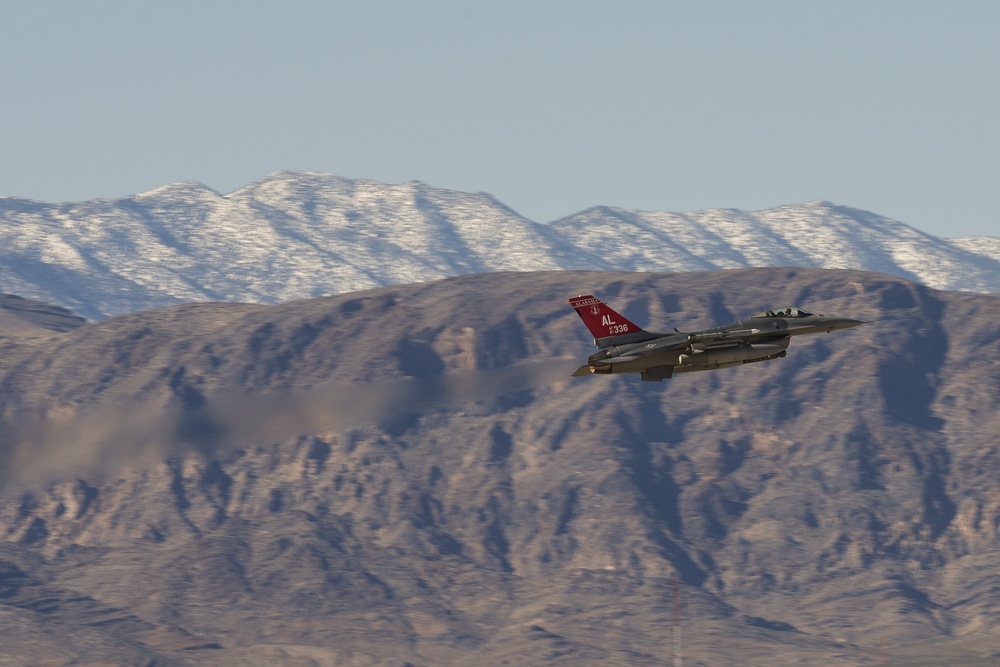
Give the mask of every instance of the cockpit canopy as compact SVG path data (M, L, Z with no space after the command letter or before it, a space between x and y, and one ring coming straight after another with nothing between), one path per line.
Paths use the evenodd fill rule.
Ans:
M753 318L768 318L772 317L791 318L800 318L812 316L813 314L796 307L781 307L783 308L778 308L754 315Z

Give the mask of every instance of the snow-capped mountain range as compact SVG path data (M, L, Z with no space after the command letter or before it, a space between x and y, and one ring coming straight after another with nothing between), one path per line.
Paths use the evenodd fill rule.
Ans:
M942 239L872 213L819 201L761 211L709 210L686 213L648 212L598 206L545 225L526 219L488 194L451 191L416 182L392 185L319 173L279 172L224 196L195 181L173 184L125 198L53 204L15 198L0 198L0 291L60 304L91 319L190 301L220 300L270 303L479 272L557 270L689 271L770 266L862 269L901 276L941 289L1000 293L1000 238Z

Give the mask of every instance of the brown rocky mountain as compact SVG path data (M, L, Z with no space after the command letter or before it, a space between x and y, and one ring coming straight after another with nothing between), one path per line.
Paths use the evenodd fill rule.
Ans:
M690 274L532 273L481 275L277 305L199 304L127 315L85 325L0 311L0 486L0 665L671 665L676 600L684 665L984 665L1000 663L1000 337L1000 297L942 292L871 273L798 269L751 269ZM594 348L565 297L593 292L650 328L708 328L779 304L872 321L854 330L794 340L785 359L646 384L633 377L566 377Z

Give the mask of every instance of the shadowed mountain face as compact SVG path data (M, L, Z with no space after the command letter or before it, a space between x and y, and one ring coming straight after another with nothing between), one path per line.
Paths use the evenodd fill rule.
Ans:
M65 309L40 302L11 295L0 295L0 337L22 336L50 332L65 332L85 324L85 320Z
M554 665L659 664L670 662L675 580L679 585L685 664L988 664L1000 623L996 553L1000 515L1000 330L998 297L938 292L894 278L851 271L756 269L694 274L533 273L481 275L272 306L201 304L124 316L38 337L6 332L0 367L0 485L0 631L9 660L119 664ZM854 330L795 339L787 358L648 384L631 377L567 377L594 348L565 297L594 292L635 322L660 330L705 328L783 304L872 322Z

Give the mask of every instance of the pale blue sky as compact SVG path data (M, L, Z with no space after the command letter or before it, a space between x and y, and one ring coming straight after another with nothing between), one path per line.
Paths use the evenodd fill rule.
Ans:
M840 1L536 2L24 2L0 1L0 194L53 201L123 196L180 180L199 180L224 194L280 169L312 170L395 183L417 179L439 187L489 192L528 218L544 222L599 204L672 212L722 206L752 210L819 199L874 211L940 236L1000 235L996 198L1000 185L1000 2Z

